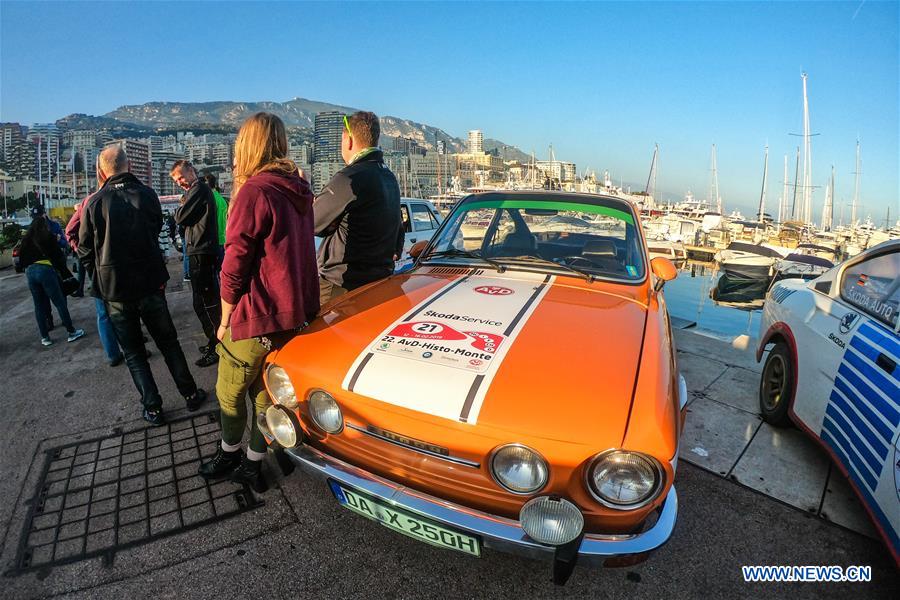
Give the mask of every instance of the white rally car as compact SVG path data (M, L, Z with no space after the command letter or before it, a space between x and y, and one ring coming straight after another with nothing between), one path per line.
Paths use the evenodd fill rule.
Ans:
M768 351L760 385L760 408L764 420L781 427L793 422L821 444L854 488L896 560L900 565L900 332L900 238L880 244L808 282L792 279L777 282L767 294L761 326L757 361Z

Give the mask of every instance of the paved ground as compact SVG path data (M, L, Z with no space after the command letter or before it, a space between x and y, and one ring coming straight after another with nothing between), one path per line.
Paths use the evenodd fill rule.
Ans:
M679 519L672 540L643 565L620 569L577 569L566 588L555 588L549 581L549 565L491 552L482 559L471 559L414 542L360 518L338 506L324 485L296 476L278 480L273 490L262 496L265 506L229 520L119 552L110 566L98 558L1 579L5 598L68 596L80 598L158 597L163 598L237 598L259 593L272 597L597 597L692 597L763 598L898 597L900 579L881 542L821 518L829 514L827 494L814 479L791 507L791 498L771 499L758 481L754 444L772 446L776 437L753 420L752 398L748 398L754 367L746 355L714 340L679 331L680 357L693 397L677 480L680 504ZM13 566L25 516L45 448L141 427L135 391L125 367L106 367L96 333L91 299L72 299L69 305L77 325L87 329L89 336L70 345L56 332L54 347L40 347L25 279L4 270L0 272L0 363L6 376L0 389L3 438L0 447L0 544L0 566L5 574ZM753 564L873 566L872 584L744 584L739 567ZM192 359L201 340L186 290L178 282L168 297L188 355ZM151 360L172 418L186 415L158 353ZM199 382L211 390L215 369L193 369ZM801 469L820 473L823 467L812 453ZM712 427L716 409L737 409L735 418L720 418ZM805 510L806 497L825 496L811 513ZM826 463L824 486L839 486ZM764 466L774 479L784 467ZM734 439L747 439L734 454ZM741 434L725 433L729 425ZM730 443L713 442L730 436ZM728 403L745 402L743 409Z

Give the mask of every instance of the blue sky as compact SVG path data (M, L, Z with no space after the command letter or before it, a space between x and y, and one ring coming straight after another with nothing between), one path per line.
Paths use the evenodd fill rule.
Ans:
M889 205L893 216L900 216L900 120L900 55L898 2L854 2L482 3L80 3L1 3L0 13L0 120L26 123L51 121L73 112L103 114L119 106L150 101L286 100L297 96L369 109L438 126L460 137L473 128L544 158L552 142L557 157L575 161L580 169L610 170L616 181L645 183L655 142L660 144L659 188L680 196L690 187L699 198L707 196L711 144L717 144L720 190L727 207L753 212L760 194L764 145L770 144L769 208L772 213L781 188L784 155L789 153L791 166L802 127L801 70L809 74L812 146L815 214L819 212L832 163L837 175L835 216L852 199L856 137L862 144L861 212L881 222Z

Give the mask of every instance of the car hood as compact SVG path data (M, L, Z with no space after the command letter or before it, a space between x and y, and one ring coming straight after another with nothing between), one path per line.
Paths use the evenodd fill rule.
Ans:
M627 425L641 353L647 307L638 299L646 287L528 273L427 267L373 284L332 305L309 329L286 346L278 358L279 364L305 362L314 348L327 349L328 359L309 365L311 379L331 383L333 391L346 402L381 403L383 409L402 413L459 431L459 425L478 428L478 434L510 437L509 433L562 442L588 444L602 449L620 446Z

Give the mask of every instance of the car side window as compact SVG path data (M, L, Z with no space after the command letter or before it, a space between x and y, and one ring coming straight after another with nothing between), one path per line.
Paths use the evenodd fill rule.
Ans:
M412 232L410 217L408 208L406 204L401 204L401 215L404 229L406 233Z
M436 229L436 225L434 225L434 220L427 207L421 204L411 204L413 231L426 231Z
M892 328L896 327L900 310L900 252L892 252L873 257L846 268L842 276L840 291L844 300Z

